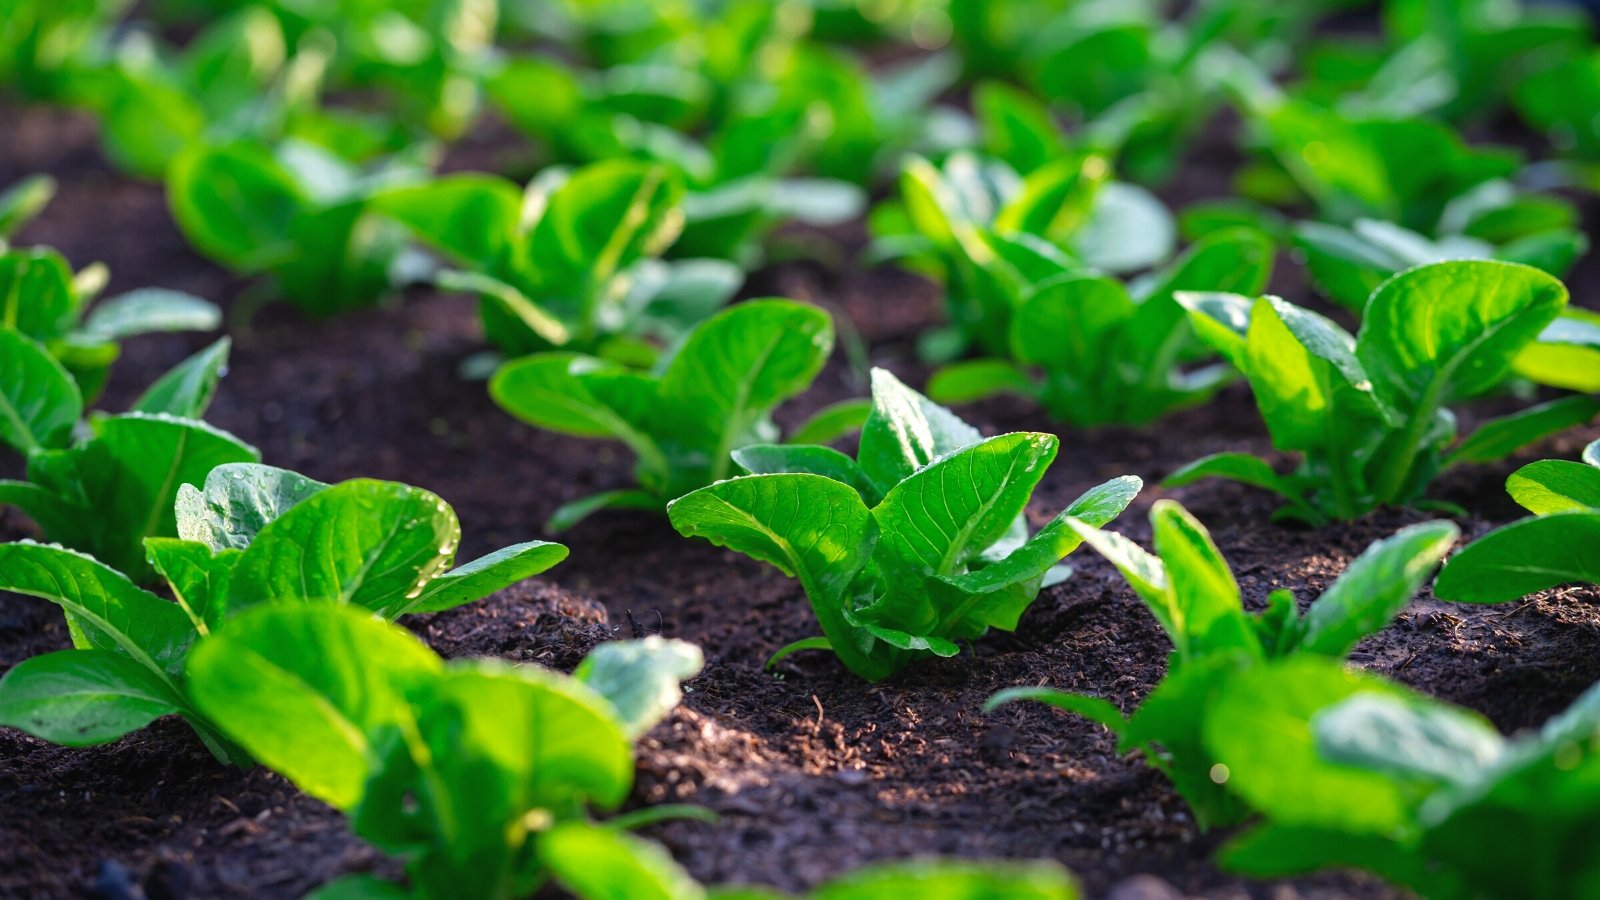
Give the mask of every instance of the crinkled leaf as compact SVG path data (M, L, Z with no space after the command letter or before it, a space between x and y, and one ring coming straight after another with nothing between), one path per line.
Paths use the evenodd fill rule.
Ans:
M863 428L858 460L863 470L881 492L885 492L936 458L982 440L982 434L949 411L908 387L886 370L875 368L872 372L873 409Z
M71 469L84 498L97 514L81 524L85 531L73 538L110 565L139 579L149 574L142 544L146 536L177 536L175 501L181 485L201 483L211 470L222 464L257 461L259 453L230 435L198 421L157 414L132 413L98 420L94 439L70 451Z
M256 463L218 465L205 476L203 491L187 483L178 489L175 506L177 533L184 540L203 543L215 551L245 549L266 525L302 501L329 486L288 470Z

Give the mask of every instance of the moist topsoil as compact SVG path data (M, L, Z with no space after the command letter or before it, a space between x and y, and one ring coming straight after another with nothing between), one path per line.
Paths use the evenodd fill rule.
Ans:
M1131 711L1162 677L1171 645L1113 568L1087 549L1073 555L1074 577L1040 594L1014 634L995 634L876 686L856 679L825 653L798 654L767 673L762 664L776 648L819 631L799 585L767 566L676 534L661 517L606 512L561 535L573 555L547 575L462 609L405 622L446 657L487 655L569 670L595 642L648 631L698 643L708 659L678 710L640 742L633 804L695 803L719 813L718 824L678 821L646 829L705 883L758 882L796 891L865 862L920 854L1057 859L1074 869L1093 896L1390 897L1399 892L1358 873L1253 883L1217 870L1210 858L1227 833L1202 833L1166 781L1092 722L1031 704L981 714L984 699L1013 684L1047 684L1101 695ZM94 125L80 114L0 104L0 185L41 170L61 179L59 196L17 243L56 245L79 267L97 259L111 265L113 291L156 285L184 289L228 304L234 357L209 420L259 447L265 460L329 482L359 476L399 480L435 491L453 505L464 527L461 559L542 535L541 523L561 502L627 484L631 462L622 447L549 435L514 422L457 369L483 346L470 300L414 291L388 307L318 322L283 304L252 304L250 287L195 256L170 222L160 188L114 175L98 153ZM214 761L182 722L169 719L106 746L67 750L0 727L0 897L295 897L346 872L399 874L398 866L349 833L341 816L268 771L229 769ZM1160 478L1205 453L1235 449L1273 456L1248 392L1235 385L1211 403L1144 430L1063 431L1018 400L981 403L960 411L987 433L1035 429L1063 434L1062 449L1027 512L1040 525L1083 490L1117 474L1139 474L1148 488L1113 527L1146 542L1148 505L1161 496L1180 500L1214 532L1253 609L1280 587L1309 602L1369 543L1427 515L1395 510L1312 531L1273 524L1271 497L1220 481L1162 491ZM1537 726L1600 678L1600 591L1560 588L1511 605L1476 607L1439 603L1425 590L1391 628L1360 645L1353 662L1484 714L1506 732ZM845 233L835 264L781 263L755 273L745 294L791 296L839 311L862 337L871 360L919 386L927 374L913 353L916 334L941 320L938 290L892 270L865 270L850 262L862 237ZM1591 427L1543 444L1506 463L1448 473L1433 494L1475 511L1461 523L1468 539L1522 514L1503 492L1504 476L1529 459L1573 456L1600 431ZM59 609L44 601L0 593L0 668L71 644ZM153 336L128 342L102 407L121 410L145 383L209 340L206 336ZM1176 203L1227 193L1226 135L1198 147L1165 198ZM836 358L809 393L780 411L788 426L825 404L864 393L862 374ZM1283 259L1274 287L1292 298L1309 296L1298 270ZM0 512L0 540L38 536L21 514ZM1593 303L1600 281L1592 265L1570 280L1575 298ZM501 156L480 144L470 148L473 166L495 165Z

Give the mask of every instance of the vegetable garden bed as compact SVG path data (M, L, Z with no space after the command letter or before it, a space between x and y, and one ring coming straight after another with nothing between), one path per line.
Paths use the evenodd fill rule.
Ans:
M678 822L648 828L701 880L805 888L861 862L919 854L1057 858L1072 867L1092 893L1156 891L1146 873L1185 893L1219 896L1394 896L1394 890L1367 876L1319 876L1274 886L1220 873L1209 858L1223 836L1197 835L1187 808L1153 769L1116 751L1114 738L1098 725L1036 706L982 714L987 697L1010 685L1044 683L1100 694L1129 709L1161 679L1168 642L1106 561L1087 553L1072 557L1078 575L1040 595L1018 634L990 636L956 658L919 665L891 682L866 686L826 656L791 657L771 676L761 670L769 652L812 628L801 589L778 572L704 543L684 541L662 518L623 512L589 519L564 536L579 552L553 573L480 604L413 620L410 626L445 656L492 655L570 670L593 643L640 628L701 644L708 662L679 709L641 744L636 803L692 802L719 812L722 823ZM450 498L464 524L463 558L534 535L559 502L623 483L625 466L614 451L523 427L457 379L456 366L479 347L475 311L462 299L418 292L396 306L313 323L287 306L267 306L237 330L232 368L209 418L284 466L330 482L360 476L404 480ZM0 729L0 895L296 896L343 873L398 870L348 832L341 816L268 771L221 768L180 722L164 722L108 746L73 750ZM1361 643L1353 659L1406 684L1484 713L1505 732L1539 725L1600 678L1600 594L1591 586L1547 590L1511 607L1441 604L1425 590L1393 627ZM77 116L8 106L0 117L19 126L0 168L0 184L42 170L62 181L56 203L23 237L108 263L120 288L156 282L216 297L237 292L235 281L190 253L169 222L159 188L121 181L97 160L91 127ZM1311 531L1270 524L1271 497L1243 486L1205 482L1171 491L1146 490L1119 523L1126 534L1147 541L1144 512L1158 496L1176 497L1212 529L1254 607L1277 587L1313 597L1365 546L1426 514L1389 511ZM1116 473L1140 474L1150 484L1206 452L1270 452L1246 390L1235 385L1213 403L1148 428L1063 433L1063 451L1033 504L1048 511ZM939 317L937 293L926 283L891 271L781 264L757 274L751 293L792 296L843 309L861 329L875 364L920 377L912 340ZM71 644L56 608L39 600L0 596L0 659L10 663ZM1511 462L1454 473L1437 495L1480 512L1462 522L1469 538L1520 516L1502 488ZM160 337L131 344L112 381L109 408L203 343L199 338ZM962 410L986 433L1054 429L1022 402L996 399ZM807 395L783 412L792 421L863 390L837 358ZM1518 460L1573 457L1600 429L1589 426L1521 453ZM1568 281L1576 298L1600 296L1600 270L1590 263ZM5 514L3 537L17 540L33 533L20 514Z

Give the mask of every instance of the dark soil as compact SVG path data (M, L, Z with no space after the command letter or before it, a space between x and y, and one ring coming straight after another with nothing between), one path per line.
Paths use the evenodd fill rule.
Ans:
M446 656L489 655L569 669L593 643L639 626L701 644L708 660L680 709L641 743L635 803L694 802L720 813L720 824L678 822L649 829L706 882L762 882L796 890L866 861L916 854L1057 858L1076 870L1093 894L1130 896L1163 883L1129 878L1151 873L1185 894L1226 897L1389 897L1395 892L1361 875L1249 884L1216 870L1208 854L1226 835L1198 833L1182 801L1140 759L1120 757L1103 728L1041 707L1018 706L984 717L981 701L1007 685L1044 683L1097 693L1131 709L1162 676L1169 647L1155 623L1109 565L1085 551L1071 580L1042 594L1015 634L984 638L955 658L920 666L881 686L862 683L823 654L800 654L767 675L761 664L774 649L817 631L802 591L776 571L676 534L658 517L604 513L563 535L573 557L549 575L473 606L409 623ZM210 420L259 446L267 461L328 481L360 475L400 480L434 490L454 505L464 527L463 557L540 535L541 523L561 502L626 482L630 462L621 448L547 435L514 423L456 369L482 346L469 302L420 292L391 307L318 323L281 304L248 313L240 282L194 256L168 219L159 188L114 176L97 154L93 125L74 113L0 106L0 185L37 170L58 175L62 192L21 242L57 245L79 266L99 258L112 266L114 291L148 285L174 286L231 302L235 357ZM108 746L70 751L0 728L0 897L294 897L344 872L395 867L346 831L341 817L268 772L228 770L215 763L180 722L166 721ZM1486 714L1506 731L1536 726L1600 678L1600 590L1559 589L1507 607L1468 608L1420 598L1391 629L1360 646L1354 661ZM1147 506L1161 495L1180 499L1213 530L1253 604L1283 586L1309 601L1369 543L1424 515L1394 511L1311 532L1270 525L1271 498L1242 487L1207 483L1176 491L1148 490L1116 527L1143 541ZM1029 514L1042 523L1084 489L1116 474L1135 473L1150 483L1207 451L1269 449L1247 392L1234 387L1210 407L1181 414L1151 429L1070 433ZM868 344L871 359L920 384L911 343L939 314L933 287L898 273L786 263L756 274L749 293L793 296L842 310ZM1591 427L1500 465L1451 474L1437 492L1485 515L1462 521L1469 536L1519 515L1501 488L1506 473L1529 458L1569 457L1600 432ZM58 610L40 601L0 594L0 668L70 643ZM176 335L130 342L105 402L113 410L205 339ZM807 396L782 412L786 422L862 390L860 374L837 360ZM1058 429L1018 402L991 402L963 411L988 432ZM1229 159L1202 147L1203 176L1187 175L1173 191L1185 200L1225 192ZM0 512L0 540L32 535L23 516ZM1592 267L1573 285L1576 297L1600 296ZM1287 294L1304 296L1292 267L1278 280Z

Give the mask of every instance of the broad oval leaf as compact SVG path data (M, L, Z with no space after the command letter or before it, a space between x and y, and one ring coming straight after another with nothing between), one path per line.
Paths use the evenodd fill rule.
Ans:
M1257 665L1231 675L1208 710L1203 727L1205 746L1224 768L1227 787L1273 821L1285 824L1337 827L1359 833L1390 833L1412 821L1414 797L1406 787L1384 776L1327 762L1317 751L1313 720L1320 711L1357 694L1373 692L1397 695L1404 690L1376 678L1347 670L1338 662L1315 656L1294 656L1280 661Z
M1013 352L1019 361L1042 365L1051 370L1062 370L1084 380L1108 377L1105 371L1109 356L1114 348L1116 329L1134 316L1137 307L1120 281L1097 275L1069 274L1040 283L1024 300L1013 316L1010 339Z
M193 703L216 725L260 761L285 775L304 791L340 809L349 811L360 799L376 760L371 744L377 729L412 717L405 696L441 671L441 660L408 631L382 623L365 610L321 607L270 606L244 612L197 646L187 666L188 690Z
M240 557L231 580L228 604L230 615L255 604L284 602L359 606L390 620L412 609L424 585L447 566L459 544L459 526L452 510L433 493L399 483L357 479L326 488L299 502L262 528Z
M186 712L184 702L169 683L129 657L109 650L75 649L39 655L20 662L0 678L0 724L14 727L56 744L75 747L106 743L143 727L161 716Z
M96 556L137 579L149 576L142 541L147 537L177 535L175 501L181 485L202 483L211 470L223 464L257 461L258 452L232 436L202 422L160 414L132 413L98 420L94 439L71 451L84 498L98 512L86 537Z
M672 857L662 845L636 837L620 829L575 820L557 825L537 839L539 857L561 885L585 900L703 900L707 893Z
M773 565L791 577L798 577L832 646L849 668L868 678L881 678L888 672L857 648L853 627L844 616L846 593L858 573L867 565L878 537L876 522L857 491L849 485L823 476L804 474L752 475L720 482L677 499L667 506L672 525L685 536L702 538Z
M79 388L68 372L37 342L10 328L0 328L0 440L25 455L36 450L63 446L69 440L71 430L81 416L83 403Z
M1600 584L1600 512L1574 510L1521 520L1490 532L1455 554L1440 573L1433 590L1441 599L1474 603L1498 603L1518 599L1532 593L1569 582Z
M1328 761L1388 774L1399 780L1470 786L1499 760L1506 743L1487 720L1440 702L1367 693L1356 695L1317 714L1312 721L1318 754Z
M215 147L197 143L175 159L168 174L168 199L175 219L187 237L199 250L231 267L246 272L258 270L285 255L291 227L308 200L293 177L267 148L243 142Z
M593 292L642 256L656 255L675 240L682 227L681 203L684 187L665 167L624 160L609 160L580 169L550 195L548 204L529 233L525 254L542 283L570 292L575 287Z
M74 286L71 268L61 254L50 248L10 249L0 254L0 326L11 328L38 341L49 341L63 336L68 330L81 301Z
M372 201L372 208L404 224L426 243L464 263L469 263L495 271L502 264L510 242L518 230L522 204L522 192L511 182L493 175L463 173L444 176L422 184L404 185L381 192Z
M1600 469L1590 464L1559 460L1541 460L1522 467L1507 479L1507 492L1522 506L1537 515L1573 510L1600 511Z
M660 400L671 407L660 412L684 440L704 441L714 468L720 468L737 441L784 400L803 391L819 373L832 350L835 336L830 316L819 308L790 301L771 299L745 302L719 313L695 329L674 355L660 381Z
M1567 303L1567 293L1560 281L1533 267L1495 261L1473 260L1438 263L1408 270L1383 283L1368 301L1356 351L1380 395L1391 405L1411 413L1431 415L1432 407L1484 392L1504 380L1518 354L1555 320Z
M825 884L812 893L812 900L877 900L889 897L918 897L930 900L1076 900L1080 895L1076 881L1064 867L1052 861L975 861L951 860L918 860L875 865L861 869Z
M75 646L115 652L132 660L171 686L197 633L181 608L137 587L126 576L89 556L57 546L23 542L0 544L0 589L48 600L65 609Z

